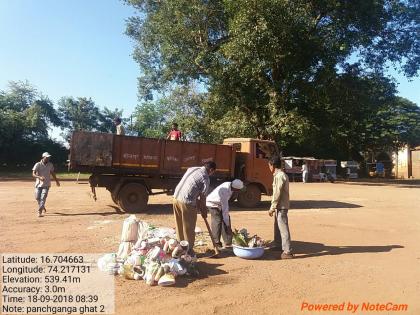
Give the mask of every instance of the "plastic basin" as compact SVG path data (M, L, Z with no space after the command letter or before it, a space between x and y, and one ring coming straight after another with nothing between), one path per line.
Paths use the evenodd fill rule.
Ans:
M264 247L255 247L251 248L238 246L237 245L233 245L233 251L235 255L241 258L248 259L256 259L261 257L264 253Z

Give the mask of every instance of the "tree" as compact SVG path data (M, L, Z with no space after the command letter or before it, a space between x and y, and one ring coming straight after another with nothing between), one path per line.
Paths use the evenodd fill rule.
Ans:
M22 111L26 109L33 104L35 100L39 95L35 87L31 85L28 81L8 81L8 88L7 92L2 92L1 101L1 105L3 109L8 109L18 111Z
M163 105L159 101L156 105L150 102L146 102L136 107L134 114L135 120L134 129L137 133L138 136L148 137L155 138L164 138L166 134L165 132L168 128L168 120L167 116L168 112Z
M30 163L39 158L41 150L52 149L49 151L59 152L61 157L65 155L65 148L60 144L55 143L48 138L48 130L53 126L61 126L61 122L51 100L46 96L41 94L28 82L16 81L10 81L7 91L0 91L0 161L3 163L10 163L15 164Z
M99 124L98 131L105 132L110 132L115 133L116 129L114 122L114 119L118 117L121 119L123 124L127 122L127 119L122 118L123 112L123 110L118 110L120 109L116 108L112 110L106 107L104 107L104 109L100 112L100 116L98 117L99 121Z
M339 86L343 69L353 66L347 64L350 57L356 58L358 67L366 73L370 72L380 75L389 62L402 65L402 69L407 76L417 75L420 65L419 36L419 2L414 0L387 0L381 1L367 0L341 1L325 0L321 1L249 0L208 1L192 0L125 0L139 11L139 15L130 18L127 24L127 34L136 41L134 56L142 71L139 80L139 94L144 99L151 99L156 92L161 93L179 86L188 86L193 82L201 82L204 86L206 111L215 122L225 120L223 127L246 134L275 139L284 146L305 143L323 123L309 115L312 104L318 104L318 110L339 111L334 103L327 104L323 95L316 95L320 85L323 89L330 84ZM352 131L341 129L344 137L349 137L356 129ZM344 124L342 128L350 127Z
M197 93L193 87L188 88L178 88L173 90L170 94L163 96L156 102L147 101L138 106L135 111L136 122L135 127L139 135L148 137L165 138L173 123L177 123L183 134L184 138L191 141L218 142L225 134L222 129L216 130L215 120L211 119L206 109L206 95ZM218 121L217 125L223 125L223 121Z
M371 126L373 130L372 134L375 136L372 140L370 147L379 147L379 149L393 149L397 151L406 145L420 145L420 108L414 103L402 97L394 97L392 100L385 104L377 113L375 117L374 122Z
M100 110L99 109L91 98L80 97L76 98L70 97L64 97L59 100L58 105L58 112L63 122L63 128L66 132L65 133L65 138L69 139L72 131L78 130L89 131L94 131L99 130L100 126L99 120L101 116Z

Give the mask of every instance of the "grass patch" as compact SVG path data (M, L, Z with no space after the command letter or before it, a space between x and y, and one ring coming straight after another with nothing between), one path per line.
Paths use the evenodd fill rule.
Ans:
M0 179L33 179L31 170L13 170L9 171L2 169L0 169ZM60 171L56 173L58 179L67 180L76 180L78 176L79 173L75 172L72 172ZM79 180L86 180L90 177L91 173L80 173L79 178Z

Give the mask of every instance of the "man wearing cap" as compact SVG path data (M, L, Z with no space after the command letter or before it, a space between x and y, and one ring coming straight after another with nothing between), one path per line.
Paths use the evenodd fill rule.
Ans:
M43 216L43 212L46 212L45 204L49 189L51 185L51 181L50 174L56 182L57 186L60 186L60 183L55 174L53 164L49 160L51 156L48 152L43 152L41 161L36 163L33 168L32 177L36 178L35 189L35 197L38 203L38 216L41 217Z
M220 238L222 237L224 242L225 248L232 245L232 236L231 222L229 214L229 201L233 193L241 191L244 187L243 181L236 179L231 182L224 182L214 189L208 196L206 200L206 205L211 215L211 225L212 237L216 245L221 249L222 245Z

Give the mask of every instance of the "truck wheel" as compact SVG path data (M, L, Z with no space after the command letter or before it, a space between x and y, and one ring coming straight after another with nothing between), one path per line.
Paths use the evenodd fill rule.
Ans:
M111 197L113 201L116 205L119 205L118 198L115 194L111 193L110 192L111 196Z
M236 201L238 198L239 193L237 192L233 192L231 198L229 200L230 203Z
M261 192L260 188L256 185L255 184L251 184L247 186L246 187L246 191L242 192L239 193L238 198L238 202L241 207L247 208L251 208L256 206L261 200Z
M126 212L142 212L146 211L149 196L147 190L145 186L139 183L128 183L122 187L118 194L118 203L121 208Z

